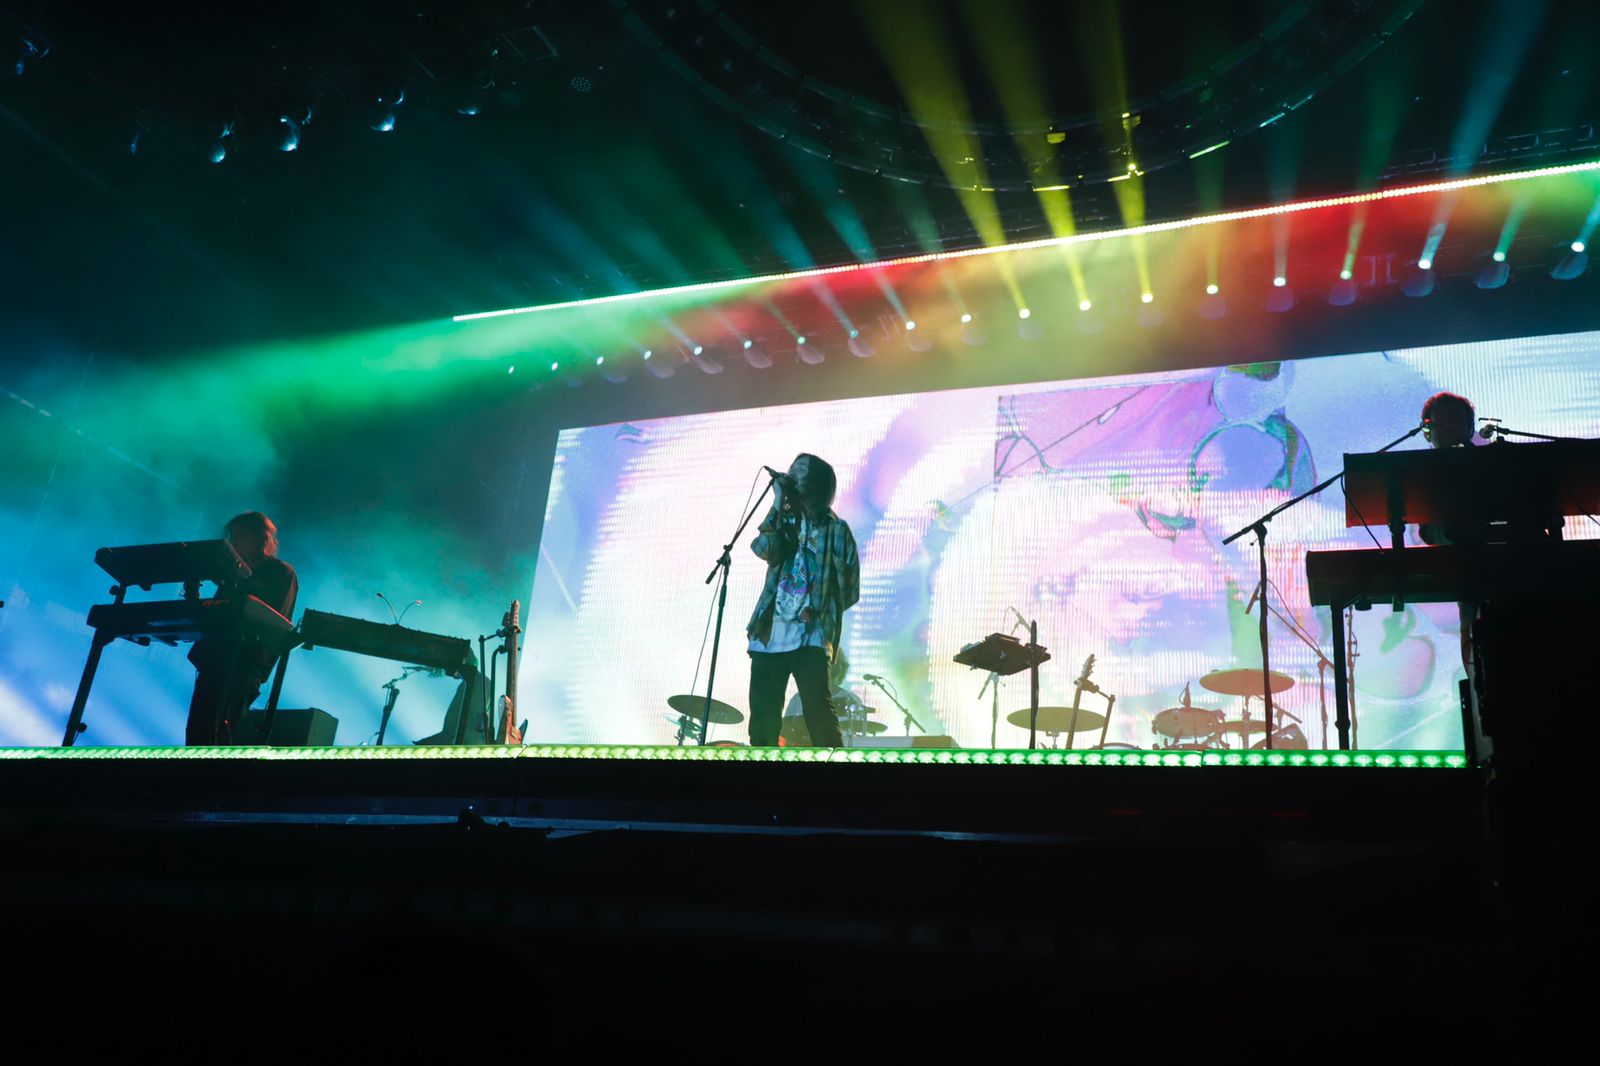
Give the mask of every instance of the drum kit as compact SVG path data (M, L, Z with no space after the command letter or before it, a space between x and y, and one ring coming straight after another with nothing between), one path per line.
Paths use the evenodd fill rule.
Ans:
M1258 669L1238 668L1212 671L1199 679L1200 686L1216 695L1243 698L1242 717L1230 720L1220 709L1193 706L1190 701L1190 686L1186 685L1179 705L1158 712L1153 718L1152 729L1161 739L1159 750L1230 749L1229 739L1234 737L1239 745L1257 749L1267 746L1265 736L1251 744L1251 737L1269 732L1265 717L1251 718L1251 700L1263 700L1263 673ZM1272 747L1303 750L1308 746L1297 724L1281 725L1272 733ZM1274 671L1269 674L1271 694L1276 695L1291 688L1295 682L1290 676ZM1300 721L1276 704L1273 711L1280 717Z
M1215 695L1243 700L1239 718L1230 718L1219 708L1192 705L1189 684L1185 685L1179 704L1156 712L1150 725L1157 738L1152 750L1226 750L1237 748L1264 749L1268 727L1263 715L1252 716L1252 701L1262 701L1262 671L1249 668L1213 670L1198 679L1200 687ZM1046 738L1047 747L1060 748L1064 739L1099 732L1099 749L1139 750L1137 745L1104 742L1109 714L1068 706L1040 706L1036 717L1037 731ZM889 725L875 719L881 711L867 704L854 691L841 687L832 691L833 704L846 747L859 738L885 733ZM677 743L697 743L706 706L705 696L686 694L670 696L667 702L673 713L664 716L677 727ZM780 746L812 746L798 694L788 703L780 730ZM1304 750L1309 746L1295 716L1275 703L1279 725L1272 735L1272 747L1285 750ZM744 713L727 703L711 700L709 719L711 725L736 725L744 721ZM1268 675L1274 697L1295 685L1291 676L1274 671ZM1028 730L1033 709L1025 707L1005 715L1008 724ZM711 746L743 746L739 741L713 740Z

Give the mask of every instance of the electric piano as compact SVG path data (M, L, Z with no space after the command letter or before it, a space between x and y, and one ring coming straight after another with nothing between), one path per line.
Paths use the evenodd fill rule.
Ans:
M1498 443L1480 447L1345 456L1346 524L1389 527L1391 548L1306 553L1306 573L1312 605L1331 607L1335 694L1340 748L1349 747L1349 700L1343 611L1388 601L1396 611L1413 602L1470 604L1480 622L1489 608L1495 616L1494 626L1471 625L1475 661L1491 664L1485 673L1504 678L1533 663L1512 661L1545 658L1544 650L1588 627L1584 619L1600 616L1600 542L1563 540L1565 519L1600 513L1600 440L1566 440L1537 444ZM1406 547L1404 526L1415 521L1468 531L1471 542L1428 547ZM1473 755L1477 724L1463 701L1469 755ZM1512 639L1517 627L1544 636L1544 646L1527 644L1527 633Z
M470 641L465 638L424 632L399 625L381 623L306 608L302 613L298 629L289 637L289 646L278 661L261 727L262 736L270 735L290 654L294 648L324 648L390 660L435 669L465 682L467 706L473 706L478 686L478 669ZM461 714L452 740L462 743L469 715Z
M227 542L219 539L98 549L94 561L118 582L112 587L113 603L93 605L86 621L94 630L91 647L69 717L62 746L71 746L86 727L82 719L104 647L121 638L147 647L153 640L170 645L195 642L211 634L240 633L270 644L285 640L295 627L290 620L256 597L232 598L200 598L199 587L206 580L220 585L250 577L251 571ZM126 593L135 587L147 590L162 584L182 584L183 599L125 602Z

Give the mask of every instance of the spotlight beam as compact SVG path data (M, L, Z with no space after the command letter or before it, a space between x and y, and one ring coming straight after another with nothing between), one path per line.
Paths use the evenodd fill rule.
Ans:
M1044 238L995 247L986 246L883 260L688 284L537 305L452 315L455 322L605 305L659 297L680 296L745 288L811 277L822 277L948 260L1015 253L1034 249L1070 246L1302 212L1530 180L1540 178L1600 171L1600 160L1516 172L1457 179L1391 189L1224 212L1108 230L1080 232L1068 236Z

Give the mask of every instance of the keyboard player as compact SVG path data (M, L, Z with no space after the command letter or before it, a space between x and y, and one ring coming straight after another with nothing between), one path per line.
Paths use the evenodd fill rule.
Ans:
M191 746L235 743L234 731L276 662L281 650L263 644L259 637L237 632L222 632L207 636L192 647L188 658L196 666L197 676L186 729L186 743ZM299 590L295 569L278 558L277 526L263 512L251 511L234 516L224 526L224 536L251 570L250 578L225 584L217 591L220 598L254 596L290 619Z

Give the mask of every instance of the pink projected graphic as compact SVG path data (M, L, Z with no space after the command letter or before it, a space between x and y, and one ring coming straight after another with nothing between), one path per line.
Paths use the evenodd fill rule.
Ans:
M1003 680L997 707L981 673L951 661L962 646L1030 618L1054 657L1041 671L1041 705L1068 706L1084 659L1096 656L1094 678L1115 700L1104 740L1149 749L1175 740L1155 729L1158 715L1184 702L1239 720L1245 699L1205 690L1199 681L1211 671L1260 667L1256 608L1246 613L1259 565L1251 536L1224 547L1225 536L1339 469L1343 453L1373 451L1416 424L1423 400L1443 388L1471 396L1479 411L1543 433L1600 436L1600 382L1590 370L1600 335L1587 334L1132 376L754 409L569 430L561 434L527 625L541 651L525 659L519 683L534 742L673 743L677 727L667 696L704 691L712 592L702 581L760 481L761 465L784 466L801 450L823 455L838 471L836 511L852 525L861 553L861 601L845 616L845 685L895 737L907 727L887 695L862 675L879 674L928 731L965 747L1026 746L1028 733L1005 719L1030 702L1026 673ZM1355 613L1352 642L1356 741L1361 748L1460 748L1458 612L1449 604ZM1374 546L1366 529L1347 529L1339 484L1275 519L1268 542L1273 666L1294 682L1276 701L1299 744L1334 747L1330 616L1309 606L1303 568L1306 551ZM766 568L747 548L753 529L735 551L715 696L746 712L749 669L744 626ZM746 724L712 726L712 740L748 741ZM1600 522L1568 519L1568 538L1594 537ZM1223 738L1235 749L1261 740L1258 733ZM1100 743L1099 726L1077 737L1077 747ZM1082 707L1100 714L1106 700L1090 693Z

